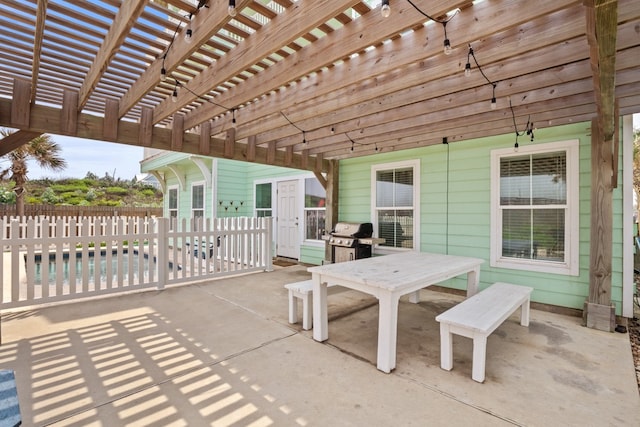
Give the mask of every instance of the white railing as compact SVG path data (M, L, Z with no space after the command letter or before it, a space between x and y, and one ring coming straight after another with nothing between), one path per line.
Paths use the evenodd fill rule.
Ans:
M3 258L0 268L0 308L15 308L152 288L161 289L168 285L205 280L217 277L255 271L271 271L271 236L272 218L229 218L175 223L170 225L167 218L90 218L80 220L61 218L51 222L45 218L30 219L23 222L16 220L5 221L0 218L0 242Z

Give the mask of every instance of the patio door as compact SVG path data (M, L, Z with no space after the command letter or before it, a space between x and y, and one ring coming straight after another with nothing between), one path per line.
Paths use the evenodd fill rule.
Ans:
M295 259L299 259L299 229L298 204L297 200L298 196L298 181L295 180L277 182L277 198L278 202L277 209L277 242L276 255Z

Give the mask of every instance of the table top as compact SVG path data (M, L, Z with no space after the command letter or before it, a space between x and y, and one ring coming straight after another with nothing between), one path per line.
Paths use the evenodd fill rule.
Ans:
M353 261L316 266L308 268L309 272L332 278L365 285L371 287L395 291L421 284L430 285L478 268L484 261L483 259L450 255L412 251L388 255L359 259Z

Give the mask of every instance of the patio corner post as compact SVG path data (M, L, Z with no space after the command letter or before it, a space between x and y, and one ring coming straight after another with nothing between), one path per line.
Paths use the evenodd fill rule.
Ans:
M589 295L584 304L583 323L590 328L612 332L615 328L615 307L611 300L612 280L612 259L613 245L612 241L613 225L613 197L611 184L612 168L611 141L606 139L602 133L598 131L597 120L592 120L592 129L591 154L592 158L591 203L590 248L589 283Z
M158 283L157 288L160 290L165 288L169 272L168 250L169 246L168 236L169 220L168 218L156 218L155 222L157 238L157 254L158 276Z
M325 234L331 232L338 221L339 197L339 160L329 160L329 167L326 182L326 203ZM324 259L326 264L332 262L332 248L326 240L325 243L325 254Z

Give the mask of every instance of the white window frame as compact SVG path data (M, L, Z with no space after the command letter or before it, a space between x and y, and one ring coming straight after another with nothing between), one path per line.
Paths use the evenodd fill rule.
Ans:
M276 217L275 206L276 200L275 196L275 192L274 188L277 188L277 182L273 180L269 179L270 180L258 180L254 181L253 188L253 206L254 216L258 218L258 212L262 211L271 210L271 217ZM256 204L257 190L257 186L263 184L271 184L271 208L257 208Z
M170 221L170 227L173 227L173 224L171 220L171 212L175 210L176 216L175 214L176 221L179 221L180 199L180 195L179 186L176 185L167 187L167 216ZM170 205L170 194L172 191L176 191L176 208L172 209Z
M303 237L303 241L306 243L320 243L324 246L324 241L321 239L310 239L306 237L307 235L306 216L308 211L320 211L325 212L325 227L326 225L326 207L306 207L306 179L315 179L317 182L317 177L313 176L309 176L305 178L301 178L302 193L303 225L302 229ZM325 230L324 234L328 234L331 230ZM325 202L326 200L326 188L325 190Z
M500 149L491 151L491 220L490 265L493 267L568 275L579 276L579 140L568 140L557 142L520 146L517 153L513 148ZM500 159L507 157L547 153L564 151L566 155L567 179L567 199L565 221L565 233L564 240L565 262L557 262L542 260L506 257L502 257L502 209L500 205Z
M379 237L377 236L378 224L378 207L376 206L377 194L376 176L378 171L406 168L413 168L413 210L414 214L413 219L413 248L399 248L383 246L375 246L375 253L384 254L406 251L420 251L420 228L419 226L421 222L420 209L420 160L410 160L397 162L372 165L371 170L371 212L372 216L371 220L374 230L374 236Z
M206 216L206 188L205 181L198 181L191 184L190 193L190 199L191 207L190 205L191 218L195 218L194 211L198 210L202 210L202 215L203 221ZM203 190L202 208L194 208L193 203L194 203L193 194L193 189L198 186L201 186Z

